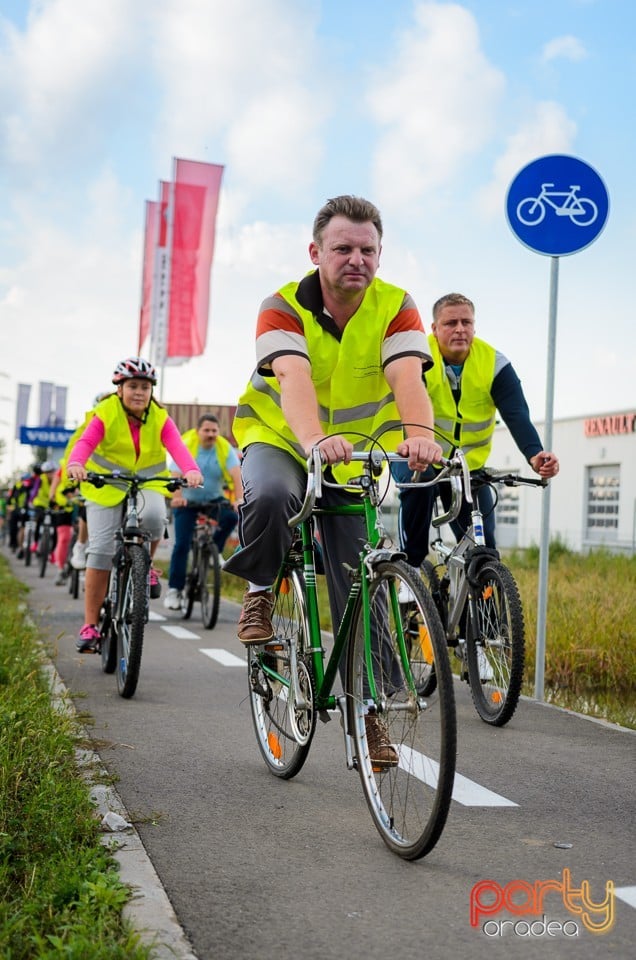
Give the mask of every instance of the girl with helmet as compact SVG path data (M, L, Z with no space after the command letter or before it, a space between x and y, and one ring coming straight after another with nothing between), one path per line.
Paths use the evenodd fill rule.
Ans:
M87 472L110 473L117 470L151 476L170 475L166 467L166 450L176 464L189 487L200 486L203 478L194 459L181 439L177 426L153 396L153 388L157 380L154 365L140 357L129 357L117 364L111 379L117 390L95 406L92 418L70 452L67 465L67 477L81 482L81 494L85 498L88 529L85 588L85 622L80 631L76 646L80 652L98 652L100 635L97 627L101 606L105 597L126 488L109 484L99 489L86 482ZM168 494L165 486L149 484L144 487L141 523L151 534L151 556L153 556L164 530L166 514L165 498ZM151 597L159 597L161 590L157 570L151 568Z

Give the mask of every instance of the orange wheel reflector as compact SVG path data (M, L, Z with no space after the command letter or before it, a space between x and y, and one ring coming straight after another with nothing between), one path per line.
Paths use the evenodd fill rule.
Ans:
M279 589L279 593L284 594L289 594L290 590L290 585L289 580L286 578L281 581Z
M493 691L491 698L492 702L496 704L500 704L502 702L503 698L500 691Z
M277 736L274 732L270 731L268 734L268 745L271 753L276 760L280 760L282 756L282 750L280 742Z
M419 625L419 642L425 662L428 663L432 663L434 658L432 646L429 633L425 625Z
M493 588L490 584L484 588L484 589L482 593L482 599L487 600L491 598L493 594Z

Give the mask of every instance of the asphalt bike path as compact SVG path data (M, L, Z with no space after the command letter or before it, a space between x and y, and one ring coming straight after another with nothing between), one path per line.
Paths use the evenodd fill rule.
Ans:
M53 569L42 579L3 548L15 574L30 586L29 606L104 767L113 777L127 819L133 821L154 870L140 862L138 884L155 903L171 905L188 941L171 947L176 955L204 960L361 957L498 958L631 957L636 936L636 864L634 836L636 734L523 698L512 721L502 729L489 728L476 716L466 684L457 684L459 742L455 796L444 834L433 852L417 863L405 863L386 849L368 814L357 773L346 771L340 723L318 724L309 758L297 778L282 782L268 773L258 751L251 723L244 654L235 632L239 606L222 600L216 629L203 630L197 604L189 622L154 600L145 639L139 684L132 700L119 698L114 677L102 674L100 658L75 652L75 636L82 622L82 602L53 584Z

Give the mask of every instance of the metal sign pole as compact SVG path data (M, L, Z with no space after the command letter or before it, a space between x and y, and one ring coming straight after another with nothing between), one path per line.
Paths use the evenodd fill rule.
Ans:
M543 490L541 525L539 571L535 673L535 699L544 700L544 686L548 583L550 526L550 484ZM546 402L544 436L544 449L552 451L556 336L559 268L559 257L552 257L550 275L548 346L547 354L548 358L546 381Z
M575 157L556 154L538 158L522 168L511 183L506 198L506 214L510 227L520 242L533 251L551 257L550 305L544 450L552 451L556 329L559 257L572 254L586 248L596 239L605 226L609 210L609 194L600 176L590 165ZM538 700L544 699L544 681L546 650L545 642L549 553L550 485L543 490L541 525L535 675L535 695Z

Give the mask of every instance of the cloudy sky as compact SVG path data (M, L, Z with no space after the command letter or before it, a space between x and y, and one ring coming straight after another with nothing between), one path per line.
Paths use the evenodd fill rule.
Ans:
M314 213L328 197L346 192L367 196L382 209L385 233L380 275L412 292L428 327L432 301L453 289L469 295L477 304L477 331L513 360L536 420L545 415L550 258L531 252L515 238L505 218L505 193L518 171L536 157L559 152L579 157L598 170L610 193L609 221L597 241L580 253L560 259L554 415L562 417L635 408L636 353L633 277L636 247L635 6L631 0L346 0L0 0L0 396L0 434L9 444L0 473L29 461L29 449L12 443L16 384L34 383L30 423L35 426L38 381L68 386L68 427L73 425L107 385L116 361L136 351L140 299L144 201L158 197L158 180L171 178L173 156L225 165L212 280L208 341L204 356L164 372L162 394L166 401L234 403L252 370L254 322L261 299L310 267L307 250Z

